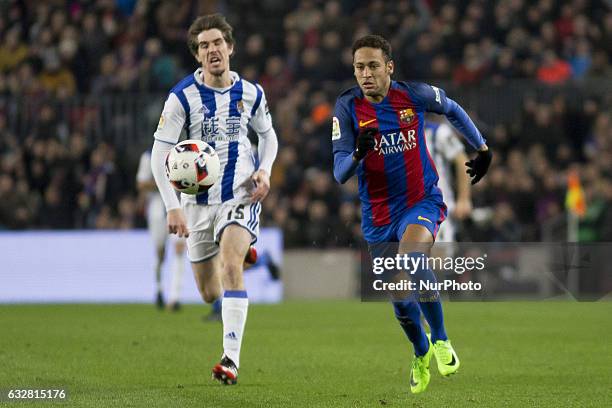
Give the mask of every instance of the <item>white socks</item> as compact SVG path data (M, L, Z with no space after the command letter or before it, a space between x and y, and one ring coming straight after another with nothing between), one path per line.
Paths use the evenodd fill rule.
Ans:
M179 302L180 298L182 282L185 261L184 260L184 252L179 254L175 254L173 261L172 268L172 278L169 296L169 303Z
M157 292L163 292L163 287L161 275L162 263L158 258L156 258L154 270L155 270Z
M237 368L239 366L240 352L247 315L248 305L248 300L246 291L242 290L226 290L222 302L223 344L224 354L233 361Z

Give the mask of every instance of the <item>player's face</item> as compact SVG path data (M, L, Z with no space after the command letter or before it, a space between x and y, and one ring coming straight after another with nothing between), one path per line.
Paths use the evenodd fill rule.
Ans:
M386 61L383 53L381 49L366 47L356 50L353 61L355 77L360 87L367 98L379 102L385 97L389 88L394 66L392 61Z
M217 76L221 75L229 70L229 64L230 56L233 51L233 46L227 43L224 38L222 32L218 29L214 28L209 30L202 31L197 37L198 47L196 59L201 65L205 72Z

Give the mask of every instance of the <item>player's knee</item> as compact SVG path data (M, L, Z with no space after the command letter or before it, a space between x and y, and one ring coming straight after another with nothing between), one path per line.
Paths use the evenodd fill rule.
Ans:
M220 297L220 293L216 293L211 291L203 291L202 293L201 291L202 299L207 303L212 303L216 301Z
M198 286L202 299L207 303L212 303L221 297L221 287L214 285L207 285L199 284Z
M426 227L416 224L409 224L403 233L400 242L400 248L402 248L404 252L418 251L427 252L434 242L432 234Z
M216 285L210 284L210 281L207 285L202 281L196 279L196 283L200 294L204 302L211 303L221 297L221 287Z

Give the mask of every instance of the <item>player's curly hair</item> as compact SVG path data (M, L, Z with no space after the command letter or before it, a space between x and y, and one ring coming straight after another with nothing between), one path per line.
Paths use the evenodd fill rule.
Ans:
M381 36L377 35L367 35L356 40L353 44L352 48L352 52L353 58L356 51L361 48L368 47L368 48L381 49L386 61L392 60L392 49L390 43L386 39Z
M234 45L233 30L231 25L227 22L225 17L222 14L216 13L214 14L200 16L190 25L188 32L188 46L193 55L197 55L198 46L197 37L201 32L212 29L216 29L220 30L226 42L230 45Z

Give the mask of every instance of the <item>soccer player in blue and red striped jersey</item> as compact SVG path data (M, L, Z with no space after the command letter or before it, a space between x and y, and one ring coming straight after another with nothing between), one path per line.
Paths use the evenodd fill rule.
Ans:
M397 242L401 252L412 257L422 257L427 254L447 213L441 192L437 185L438 177L434 163L427 149L424 131L424 112L443 114L477 151L476 158L466 163L473 184L479 181L486 173L492 157L483 137L463 109L440 89L423 83L395 81L391 79L394 68L390 44L383 38L375 35L369 35L357 40L352 47L354 72L358 85L342 93L337 100L334 113L332 135L334 159L334 176L339 183L344 183L356 173L358 177L360 198L362 206L362 228L364 236L372 251L376 243ZM440 373L445 376L455 373L459 367L459 360L445 332L442 307L437 291L419 294L418 301L391 294L396 317L414 347L415 357L412 364L410 382L412 393L424 392L429 382L429 364L431 356L435 355ZM417 280L435 280L432 270L422 268L412 272ZM422 312L431 329L431 341L419 321Z

